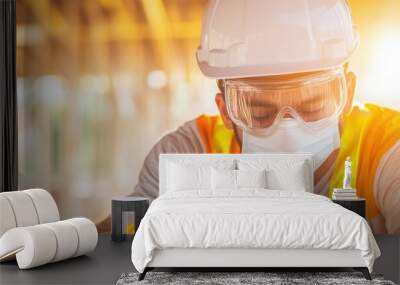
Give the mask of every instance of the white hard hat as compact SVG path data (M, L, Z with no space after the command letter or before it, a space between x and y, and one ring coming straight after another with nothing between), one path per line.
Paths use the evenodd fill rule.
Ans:
M211 0L203 20L201 44L197 51L197 59L200 69L207 77L216 78L233 78L275 75L305 72L328 69L342 64L349 58L358 44L358 35L352 24L350 9L346 0L217 0Z

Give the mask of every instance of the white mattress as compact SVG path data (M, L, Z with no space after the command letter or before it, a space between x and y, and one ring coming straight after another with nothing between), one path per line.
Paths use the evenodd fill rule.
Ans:
M305 192L252 189L245 190L209 193L194 190L188 191L166 193L154 201L143 219L139 227L132 244L132 260L135 267L141 273L154 257L155 250L175 248L186 249L190 248L207 249L214 248L261 249L322 249L345 250L359 250L365 264L371 272L374 260L381 254L367 223L362 217L335 204L325 197Z

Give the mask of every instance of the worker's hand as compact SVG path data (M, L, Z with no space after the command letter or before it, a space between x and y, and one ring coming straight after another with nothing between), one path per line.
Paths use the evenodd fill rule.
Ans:
M110 233L111 231L111 216L108 216L107 218L97 224L96 225L98 233Z

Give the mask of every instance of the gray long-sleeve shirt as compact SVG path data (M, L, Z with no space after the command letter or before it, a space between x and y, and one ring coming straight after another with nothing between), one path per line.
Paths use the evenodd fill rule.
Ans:
M205 149L201 140L201 138L196 125L196 120L192 120L187 122L176 130L169 133L162 137L152 148L146 157L142 168L139 175L139 180L132 195L135 196L141 196L150 198L152 200L158 197L159 189L159 173L158 169L159 155L162 153L205 153Z

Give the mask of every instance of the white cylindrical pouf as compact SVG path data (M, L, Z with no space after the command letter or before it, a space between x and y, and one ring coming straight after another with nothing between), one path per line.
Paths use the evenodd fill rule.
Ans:
M8 230L16 227L16 222L12 207L11 207L10 203L7 198L6 198L1 195L3 193L0 193L0 237Z
M88 219L84 218L76 218L59 222L60 217L57 206L50 193L42 189L30 189L23 191L16 191L0 193L0 261L4 261L12 259L16 257L20 269L25 269L82 255L94 250L98 241L98 235L96 227L94 223Z
M17 263L20 269L26 269L42 265L51 262L56 254L57 246L57 242L56 237L52 230L41 225L34 226L13 228L5 233L0 240L0 257L3 257L8 254L16 254Z
M63 222L69 223L74 226L78 233L79 242L78 244L78 248L74 256L74 257L85 254L95 249L98 239L98 233L95 224L91 221L85 218L75 218L67 220Z
M22 191L29 195L33 202L39 219L39 224L49 223L59 221L60 219L58 208L53 198L49 192L45 190L41 189L30 189Z
M48 228L52 230L56 236L57 242L57 249L56 254L51 262L56 262L62 260L67 259L71 257L76 253L78 246L79 237L77 232L71 224L64 221L57 222L45 224L41 225Z
M9 260L16 256L17 262L20 269L26 269L82 255L94 250L97 244L98 238L97 230L93 222L85 218L76 218L73 219L46 224L24 227L18 227L8 230L0 239L0 261Z
M14 213L17 227L31 226L39 223L38 216L36 209L30 196L22 191L14 191L10 192L4 192L0 194L9 201Z

